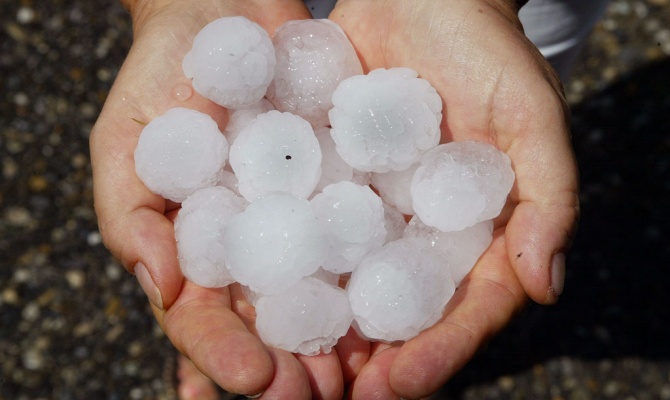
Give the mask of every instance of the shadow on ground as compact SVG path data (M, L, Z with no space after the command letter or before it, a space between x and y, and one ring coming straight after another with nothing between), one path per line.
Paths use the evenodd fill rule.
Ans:
M550 359L565 357L594 362L629 358L670 361L670 309L670 293L668 286L670 278L670 114L670 58L635 71L604 90L589 97L573 107L573 139L581 174L581 196L582 216L578 233L569 257L565 291L558 304L552 307L530 306L467 367L445 389L443 394L458 397L466 388L536 367Z

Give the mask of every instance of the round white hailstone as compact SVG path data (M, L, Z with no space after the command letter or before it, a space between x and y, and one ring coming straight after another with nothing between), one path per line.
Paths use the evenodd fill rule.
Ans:
M322 192L316 195L311 201L315 216L322 225L327 233L327 239L330 245L328 256L323 262L322 267L327 270L338 274L351 272L367 254L383 245L387 234L385 226L383 203L379 197L367 186L361 186L345 180L325 187Z
M392 170L402 170L417 162L425 151L437 145L440 139L440 129L442 101L435 89L425 80L418 78L416 72L408 68L375 69L366 75L354 76L342 81L333 94L333 108L328 112L332 128L331 133L342 158L354 168L362 171L385 172Z
M212 118L197 111L184 108L173 108L149 122L142 131L134 155L136 172L141 181L153 192L175 202L181 202L198 189L215 185L220 171L224 166L228 152L228 143Z
M501 211L515 179L510 158L490 144L471 141L445 143L425 154L413 178L411 188L414 210L424 223L437 228L442 231L456 231L486 220L495 218Z
M304 277L312 274L319 268L328 246L322 229L312 211L309 202L284 192L272 192L251 203L244 212L233 217L229 222L225 230L223 243L225 252L226 265L234 279L254 291L264 294L278 294Z
M408 225L403 214L394 207L386 203L383 204L384 210L385 226L387 231L387 235L384 243L394 241L403 237L405 230Z
M363 74L361 64L353 47L340 27L328 19L313 20L306 19L286 22L278 28L273 38L277 61L274 79L268 89L267 96L278 110L290 112L299 115L316 127L329 125L328 111L332 106L332 94L339 83L347 77Z
M405 170L399 171L391 171L384 173L371 173L371 182L374 187L380 194L384 201L395 207L402 213L406 215L414 215L414 211L412 207L411 186L412 178L416 170L419 166L419 163L415 163Z
M444 259L448 260L454 282L458 286L463 279L472 269L479 258L490 245L493 238L493 220L483 221L459 231L443 232L436 228L425 225L416 215L410 221L404 233L404 237L424 238L428 240L433 247L443 255Z
M198 190L185 200L175 220L175 233L180 267L183 274L186 278L202 287L221 287L232 283L233 279L226 268L222 241L224 230L229 220L235 215L243 211L247 204L246 200L236 195L231 191L221 186L217 186Z
M274 75L276 60L273 44L267 32L257 24L243 17L221 17L206 25L195 37L192 48L185 56L182 65L184 73L188 78L193 78L192 85L198 93L222 106L230 108L238 108L250 105L262 99Z
M273 105L267 99L263 98L260 101L246 107L236 109L229 112L229 121L223 133L226 137L229 144L232 146L240 131L243 129L259 115L265 113L274 109Z
M407 340L417 335L423 330L431 326L441 318L445 306L456 289L445 260L427 242L419 239L407 238L388 243L381 249L367 256L352 274L347 286L347 290L355 320L354 327L367 338L390 342L400 340Z
M288 192L302 198L307 198L313 191L321 176L321 153L318 142L310 125L304 119L289 113L271 111L260 115L241 131L230 150L230 164L238 179L240 193L250 201L268 192L277 191Z
M330 285L314 278L304 278L284 292L276 295L261 297L256 304L256 327L263 342L272 346L292 352L308 355L316 355L321 352L329 353L339 338L346 334L353 318L346 293L343 289Z
M336 183L342 181L351 181L353 177L353 168L346 163L336 151L335 144L330 134L330 128L326 127L322 127L315 130L315 134L319 143L322 156L322 165L321 163L322 175L315 189L316 191L320 191L329 184Z

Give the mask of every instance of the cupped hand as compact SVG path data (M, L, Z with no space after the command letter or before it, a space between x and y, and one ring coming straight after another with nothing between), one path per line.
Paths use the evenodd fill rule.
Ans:
M105 244L130 272L135 273L148 296L157 319L170 339L180 351L188 356L198 368L229 392L253 395L263 392L266 398L342 398L342 374L336 352L314 358L296 357L289 353L265 347L253 333L253 313L235 288L211 289L200 288L184 279L179 269L172 220L179 207L148 191L135 174L133 155L143 124L173 107L187 107L207 113L214 118L223 130L227 121L226 111L213 103L191 92L190 83L183 75L181 63L196 34L207 23L221 16L242 15L260 24L270 33L287 20L310 18L309 12L300 0L193 2L174 0L126 1L133 17L134 43L122 67L91 134L90 143L93 170L95 206L100 228Z
M529 298L544 304L554 303L563 290L564 255L574 233L579 212L577 170L570 143L568 110L557 77L538 51L524 36L513 1L507 0L383 0L340 0L330 16L349 36L367 71L377 68L410 67L434 85L444 101L443 140L477 140L493 144L510 156L516 175L516 182L503 213L497 220L493 243L458 289L439 323L400 346L374 344L366 355L360 342L356 358L341 360L346 379L353 379L349 395L362 399L419 398L434 392L468 361L482 344L503 327ZM350 340L340 345L350 347Z

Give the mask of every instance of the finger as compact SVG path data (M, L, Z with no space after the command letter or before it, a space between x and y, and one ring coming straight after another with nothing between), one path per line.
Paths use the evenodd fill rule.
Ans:
M267 399L312 399L309 379L301 363L290 353L286 351L273 348L269 348L268 351L275 366L275 374L271 383L259 398L264 400Z
M504 240L499 231L491 246L480 260L469 276L464 280L447 306L444 318L438 323L407 342L402 346L390 369L390 384L394 391L402 397L411 398L421 398L438 390L443 384L469 361L481 345L506 325L512 316L525 304L526 296L507 260Z
M358 335L353 327L350 327L346 335L340 338L337 343L336 348L342 371L344 386L351 384L369 359L371 349L370 342L362 338Z
M186 281L179 297L172 307L166 311L154 309L157 319L168 336L177 349L189 357L197 368L229 392L252 395L265 391L271 384L275 370L271 356L259 339L249 332L242 321L230 309L230 301L227 289L206 289Z
M381 347L382 350L373 356L369 360L362 369L351 386L348 396L355 400L359 399L372 400L378 399L383 400L398 399L399 397L392 389L389 382L389 372L394 359L399 354L400 348L385 345Z
M520 133L507 143L505 139L513 136L502 134L498 137L500 145L511 157L516 176L516 182L510 197L517 205L512 213L506 229L506 241L510 261L528 295L535 301L543 304L554 303L562 292L565 267L565 253L571 244L579 216L578 173L570 142L567 112L561 97L548 84L542 89L538 89L534 95L528 95L534 106L525 109L536 116L528 121L525 129L519 129Z
M329 399L338 400L342 398L343 394L343 377L337 352L334 348L330 353L311 356L296 354L295 356L302 365L307 375L309 382L313 399Z

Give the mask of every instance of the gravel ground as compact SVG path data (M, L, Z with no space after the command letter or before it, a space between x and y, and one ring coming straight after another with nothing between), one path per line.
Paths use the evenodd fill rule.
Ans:
M131 42L129 15L114 1L53 0L46 2L19 1L0 2L0 229L0 399L174 399L174 350L155 324L139 286L104 249L98 232L93 208L87 137ZM476 399L670 399L670 322L668 283L670 223L670 60L670 0L624 1L613 1L601 23L590 37L572 79L565 85L573 110L574 143L581 169L583 218L568 264L566 289L558 305L552 307L530 306L500 335L496 338L435 398Z

